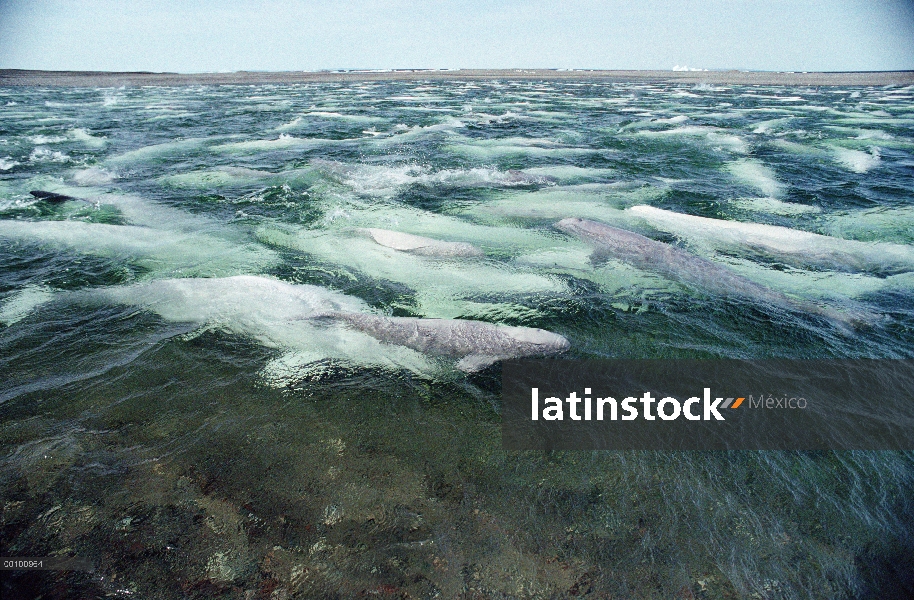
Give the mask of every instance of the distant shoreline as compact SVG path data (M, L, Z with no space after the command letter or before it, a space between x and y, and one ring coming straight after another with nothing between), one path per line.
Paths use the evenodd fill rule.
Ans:
M318 82L456 80L594 80L614 82L659 82L695 84L813 86L857 86L914 85L914 71L844 72L767 72L745 71L677 71L509 69L415 70L406 69L385 71L249 72L184 74L174 73L54 71L7 69L0 69L0 86L40 86L89 87L215 85L312 83Z

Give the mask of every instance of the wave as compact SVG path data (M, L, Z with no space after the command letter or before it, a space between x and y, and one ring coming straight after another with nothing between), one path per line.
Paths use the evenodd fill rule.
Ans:
M253 140L241 142L234 142L213 146L212 150L218 152L241 153L254 153L288 149L308 150L328 145L340 143L347 140L337 140L314 138L299 138L282 133L277 139Z
M796 203L787 202L769 197L763 198L737 198L729 201L729 204L748 211L779 215L792 216L814 213L819 213L823 210L820 207Z
M69 162L72 160L70 156L60 151L53 151L43 147L38 147L31 152L28 160L33 163L45 163L49 162L54 163L62 163Z
M740 182L754 189L771 198L777 198L782 195L785 187L782 183L778 181L773 170L755 159L746 158L726 164L726 170L730 173Z
M720 128L698 125L655 131L640 131L631 135L645 138L661 140L666 139L695 140L707 146L716 147L740 154L744 154L748 152L749 147L747 142L737 135Z
M537 185L551 185L555 182L548 176L517 170L504 171L492 168L446 169L435 171L425 165L409 165L387 166L362 164L354 165L322 160L312 160L311 165L326 175L353 189L357 193L369 195L388 196L396 194L401 188L412 185L420 185L456 187L515 187Z
M90 167L75 172L72 176L73 182L80 186L99 186L109 184L119 177L115 174L100 167Z
M865 173L879 166L881 158L878 148L871 148L869 152L839 147L832 148L836 162L847 169L856 173Z

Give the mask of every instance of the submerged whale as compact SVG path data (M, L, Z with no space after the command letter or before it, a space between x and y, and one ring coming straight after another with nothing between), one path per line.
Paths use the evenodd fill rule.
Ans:
M457 368L466 372L478 371L500 360L560 353L570 349L569 341L562 336L539 328L519 327L468 320L400 317L386 317L367 313L333 312L322 316L347 323L354 328L384 342L407 347L422 353L458 358Z
M463 257L482 256L482 251L471 244L463 242L449 242L421 236L384 229L367 228L362 230L369 235L374 241L380 245L397 250L424 256L449 257Z
M588 240L613 257L642 270L655 272L682 284L699 288L715 294L740 297L762 302L789 309L821 315L843 324L858 324L869 321L868 315L846 315L810 302L792 298L741 276L724 267L668 244L656 241L639 234L593 221L577 218L565 218L554 226L565 232Z

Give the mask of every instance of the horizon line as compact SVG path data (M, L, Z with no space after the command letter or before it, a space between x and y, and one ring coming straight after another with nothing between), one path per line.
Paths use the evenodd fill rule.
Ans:
M674 83L741 85L797 85L828 86L914 85L914 70L866 71L774 71L727 69L699 70L682 68L649 70L627 69L512 68L506 69L446 69L424 68L360 69L326 69L315 71L255 71L247 70L191 73L144 71L91 71L0 68L0 86L114 87L152 85L191 85L280 84L345 81L492 80L498 79L519 80L530 79L614 81L618 82L659 81Z

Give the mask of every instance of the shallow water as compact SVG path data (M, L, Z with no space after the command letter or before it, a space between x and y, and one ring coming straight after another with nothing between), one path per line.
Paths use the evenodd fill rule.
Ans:
M548 329L569 339L572 358L912 358L914 354L914 187L914 103L909 90L896 88L786 88L489 81L101 89L0 88L0 470L4 556L75 553L96 563L96 572L4 575L4 597L328 597L377 596L783 598L902 597L912 587L914 454L907 452L508 453L500 450L498 365L467 375L450 358L429 355L305 318L329 306L396 316L463 318ZM552 226L566 216L598 220L672 243L798 301L787 307L714 294L602 256ZM482 256L440 257L409 254L375 243L363 228L385 229L476 246ZM39 188L86 200L50 204L28 195ZM839 321L845 314L867 314L867 327L849 328Z

